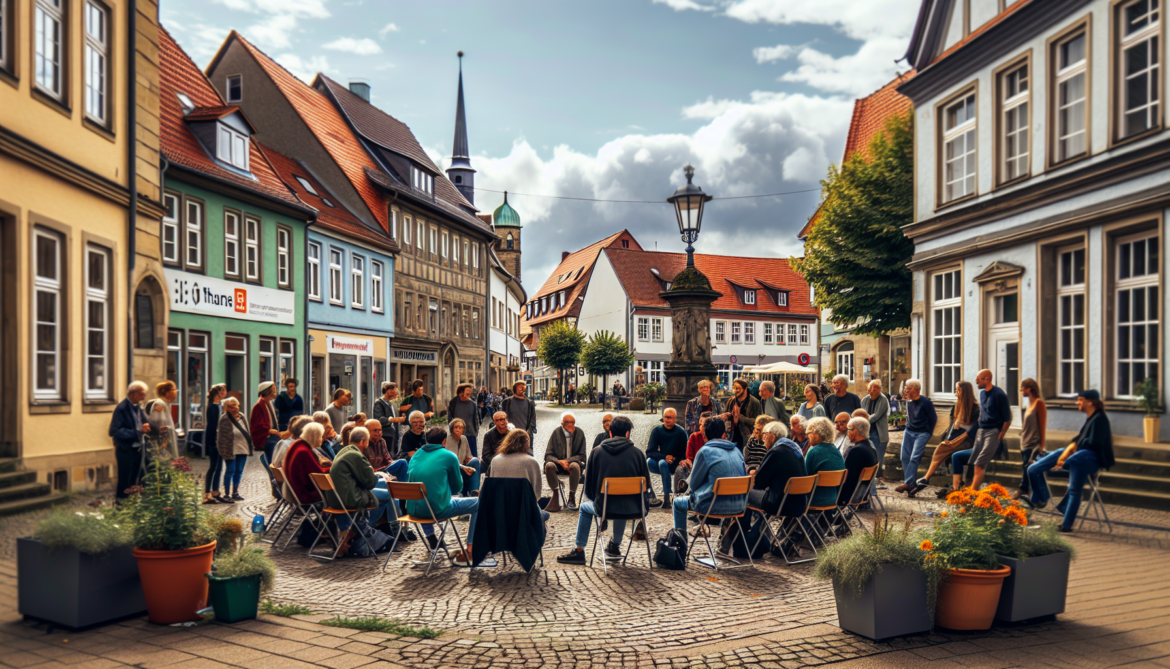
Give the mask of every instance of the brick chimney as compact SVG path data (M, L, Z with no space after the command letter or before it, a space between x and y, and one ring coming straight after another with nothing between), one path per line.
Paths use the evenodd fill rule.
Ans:
M562 263L571 253L568 251L562 251Z

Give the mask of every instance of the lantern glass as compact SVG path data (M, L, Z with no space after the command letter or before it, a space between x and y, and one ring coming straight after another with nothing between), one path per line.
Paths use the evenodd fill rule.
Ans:
M679 196L674 202L679 225L680 233L685 235L689 232L698 233L700 229L705 197L701 194Z

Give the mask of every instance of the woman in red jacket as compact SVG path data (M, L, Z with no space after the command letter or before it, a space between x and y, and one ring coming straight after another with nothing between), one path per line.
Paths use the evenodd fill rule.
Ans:
M324 429L319 423L311 423L305 427L300 438L291 445L284 461L284 468L286 483L296 495L301 504L315 503L321 499L311 479L310 474L328 472L312 449L319 447L323 438Z
M263 451L267 456L269 462L271 462L273 451L280 438L277 415L272 403L276 396L275 384L269 380L260 384L258 388L259 399L251 409L249 420L251 434L255 451Z

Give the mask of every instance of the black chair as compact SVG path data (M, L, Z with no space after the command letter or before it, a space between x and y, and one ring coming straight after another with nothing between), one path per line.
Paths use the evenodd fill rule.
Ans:
M543 568L543 547L547 535L540 509L530 483L527 478L509 478L492 476L483 480L480 492L475 536L468 538L473 547L473 560L476 555L486 557L499 553L503 558L503 565L507 567L507 553L514 553L523 539L539 545L539 564ZM523 523L537 528L536 536L521 535ZM490 561L480 559L473 564L471 568L493 566ZM507 518L502 526L496 524L496 518ZM527 517L520 516L527 509Z

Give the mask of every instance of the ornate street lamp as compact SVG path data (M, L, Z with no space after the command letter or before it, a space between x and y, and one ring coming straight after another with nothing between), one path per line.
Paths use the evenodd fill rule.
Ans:
M694 168L688 164L684 169L684 173L687 179L687 184L677 189L675 193L666 200L675 207L680 233L683 241L687 243L687 268L694 268L693 256L694 250L693 244L699 235L704 205L714 197L703 193L702 189L692 183Z

